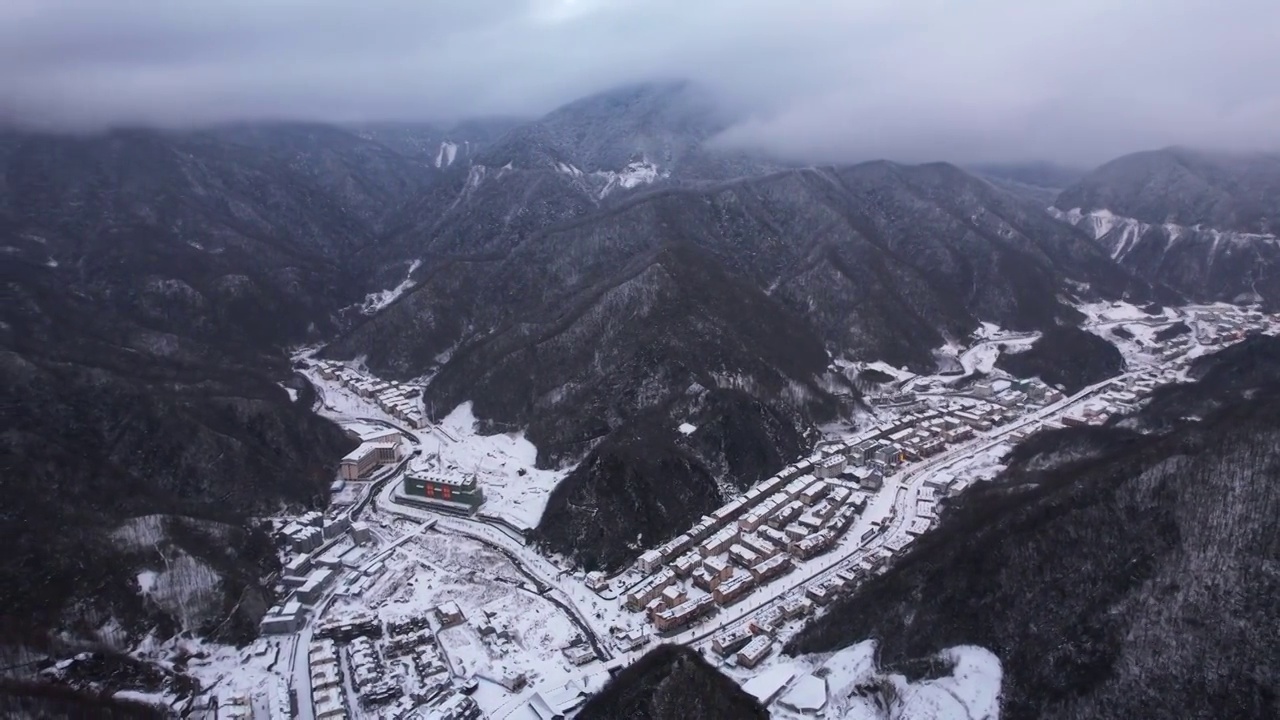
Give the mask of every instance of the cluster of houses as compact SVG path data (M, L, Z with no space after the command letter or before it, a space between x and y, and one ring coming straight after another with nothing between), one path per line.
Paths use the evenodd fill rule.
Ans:
M449 696L454 690L449 664L427 617L415 617L388 624L384 648L388 658L408 658L417 679L418 691L413 696L421 703L429 703Z
M872 551L864 557L854 560L847 561L822 578L814 580L804 587L804 598L819 606L826 606L841 595L850 592L861 582L868 577L887 568L889 560L902 548L886 545Z
M345 388L364 398L373 400L384 412L416 429L424 428L428 425L422 402L422 387L393 381L389 381L371 377L341 363L320 359L315 366L317 371L322 378L338 382Z
M772 605L758 613L747 622L729 628L712 637L712 650L722 657L731 658L738 667L753 668L771 653L776 635L785 623L810 616L814 610L814 602L802 595L785 599L782 603Z
M408 717L425 704L433 704L431 717L480 718L479 708L454 683L444 651L439 646L430 621L423 616L385 624L371 613L325 620L316 630L316 641L311 645L310 660L315 714L317 718L348 718L349 690L354 691L360 707L370 713L375 706L379 717L397 718ZM400 678L390 671L392 666L405 666L404 659L417 676L417 681L407 694ZM463 622L455 608L445 608L452 622ZM345 657L345 666L338 658Z
M347 515L328 517L312 511L299 517L280 531L277 536L289 543L291 549L301 553L285 563L280 581L288 591L283 600L267 612L260 624L262 634L287 634L299 631L305 623L308 613L345 572L354 576L345 591L352 594L368 588L384 568L378 563L359 572L355 570L365 561L368 550L364 547L372 540L371 529L364 523L351 523Z
M891 425L874 428L853 440L825 443L812 457L792 465L704 518L687 532L640 555L635 568L647 576L625 595L625 606L634 612L644 611L659 632L672 632L737 602L768 582L791 571L795 565L833 549L866 506L866 491L880 489L884 477L900 464L938 452L947 443L969 440L977 430L985 430L1018 417L1016 412L994 404L989 407L910 413ZM954 479L948 476L935 487L925 487L909 535L921 534L937 519L935 501ZM1042 403L1054 401L1051 389L1025 384L1015 392L1035 394ZM830 581L815 585L816 602L825 601L835 590ZM602 584L599 577L587 581L593 588Z
M649 575L626 594L625 606L633 611L644 611L659 632L675 631L726 606L733 605L764 585L794 569L794 561L808 559L831 548L865 507L865 495L815 474L831 475L821 462L805 461L791 466L699 522L690 531L642 555L636 566ZM689 587L702 591L691 597Z
M1229 344L1242 340L1249 331L1265 329L1269 323L1274 325L1280 318L1280 313L1268 316L1256 310L1247 311L1237 307L1225 307L1214 310L1203 310L1196 313L1197 319L1207 324L1212 334L1204 334L1199 337L1200 344L1213 345Z
M326 541L341 536L350 528L350 518L345 513L341 514L325 515L316 511L311 511L300 516L283 527L277 534L288 544L290 551L297 553L309 553L321 547Z
M317 720L344 720L349 717L345 687L342 678L337 645L333 640L319 640L311 644L308 657L311 680L313 715Z
M346 647L351 674L352 684L364 707L387 703L402 694L401 686L388 676L382 657L373 641L367 636L357 636Z

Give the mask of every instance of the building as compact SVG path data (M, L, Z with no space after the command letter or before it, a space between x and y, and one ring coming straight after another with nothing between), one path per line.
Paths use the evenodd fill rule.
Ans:
M663 589L659 597L664 605L669 608L677 606L687 600L687 592L677 585L672 585Z
M917 453L921 458L930 457L939 453L946 448L942 437L930 437L920 441L917 445Z
M712 577L718 581L728 580L734 573L732 565L725 559L718 557L707 558L703 563L703 567Z
M762 635L773 636L776 632L786 621L785 613L781 607L775 605L766 608L753 616L748 626L753 636L758 636Z
M366 476L375 468L383 464L396 463L399 459L399 442L365 442L343 457L340 463L340 476L345 480L356 480Z
M777 548L784 549L788 547L790 540L784 532L771 527L766 526L759 529L758 535L766 540Z
M767 540L757 535L744 535L739 538L738 544L750 550L759 556L762 560L770 558L777 554L779 548Z
M807 527L799 523L795 523L785 527L784 534L789 538L788 549L791 549L795 542L802 540L810 535L812 531Z
M781 529L790 523L804 512L806 507L803 503L798 500L792 500L771 516L767 518L766 523L771 527L777 529Z
M313 692L313 707L314 717L320 720L338 720L348 717L340 686L317 692Z
M260 628L262 634L290 634L299 631L305 622L306 616L298 600L290 600L285 603L271 608L261 621Z
M325 590L332 584L336 577L334 571L328 568L321 568L312 571L307 577L306 582L295 591L296 600L304 604L313 605L321 599Z
M693 600L687 601L678 606L657 613L653 618L654 625L661 631L667 631L686 626L695 620L714 611L715 605L712 598L707 596Z
M890 444L878 444L872 452L870 459L882 463L886 466L893 466L898 464L901 460L900 454L896 447Z
M771 498L749 512L738 521L739 527L742 531L752 531L756 530L763 525L768 518L782 506L781 498L776 496Z
M728 556L735 563L747 569L751 568L763 561L763 558L752 550L740 544L735 544L729 547Z
M812 484L801 492L798 499L806 505L811 505L826 495L831 489L831 485L823 481L819 481Z
M454 693L434 709L434 713L430 716L435 720L476 720L483 716L483 712L475 701L470 697L461 693Z
M700 588L709 592L722 582L718 577L714 575L705 568L700 566L695 569L691 575L691 579L694 586Z
M748 625L740 625L724 631L713 637L712 644L712 650L722 657L727 657L736 652L750 642L755 637Z
M661 565L663 561L662 554L655 549L650 549L641 554L638 559L636 565L638 570L642 573L647 574L651 574L657 570Z
M659 598L663 590L675 583L677 579L674 571L669 568L665 568L644 581L629 592L626 598L626 607L633 612L643 609L653 600Z
M699 553L705 558L720 554L727 551L729 547L735 543L740 532L735 524L722 529L704 541L698 548Z
M305 575L311 568L311 558L306 555L301 555L292 559L284 565L282 574L286 576L300 577Z
M702 557L695 551L689 551L675 560L672 564L672 567L678 576L682 578L687 578L702 564Z
M771 580L789 572L794 568L791 557L785 555L777 555L750 569L750 573L757 583L764 584Z
M812 613L814 609L814 603L810 600L802 596L795 596L784 601L781 607L784 614L788 620L806 617Z
M460 608L455 601L448 601L439 605L434 609L438 620L443 627L450 627L458 625L465 621L465 617Z
M423 498L427 500L461 504L474 510L484 503L484 496L475 476L461 477L438 474L411 474L405 476L403 487L404 494L412 497Z
M829 585L825 582L819 581L806 587L805 594L808 599L812 600L815 604L824 606L828 604L835 598L835 594Z
M829 529L814 534L794 542L791 548L791 554L800 559L807 559L830 550L837 536Z
M325 539L331 539L339 536L346 532L350 525L350 517L344 514L325 518L322 527L322 534Z
M281 530L280 534L288 541L291 551L298 553L309 553L323 544L323 532L321 528L300 521L291 523ZM322 517L317 514L317 518Z
M727 579L712 591L712 596L717 604L724 606L730 605L739 601L756 589L756 582L749 574L741 574Z
M814 475L819 478L830 478L837 477L846 467L846 458L842 455L831 455L818 463L814 471Z
M645 646L650 640L649 636L644 630L638 629L632 629L618 636L619 648L622 652L630 652Z
M372 536L371 529L367 523L361 522L356 522L351 525L349 529L352 540L358 544L362 545L368 543L372 540Z
M597 659L595 652L589 645L582 644L565 647L563 653L568 660L576 666L580 666L585 665Z
M737 654L737 664L742 667L753 668L766 657L770 654L773 644L773 640L765 634L756 637Z

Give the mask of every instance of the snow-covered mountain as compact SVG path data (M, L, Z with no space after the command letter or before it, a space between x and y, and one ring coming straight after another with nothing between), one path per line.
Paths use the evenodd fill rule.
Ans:
M1237 154L1215 153L1176 147L1127 155L1102 165L1062 192L1053 204L1063 211L1078 207L1085 213L1105 209L1119 216L1159 225L1170 223L1246 233L1270 234L1280 231L1280 156L1272 154Z
M1052 216L1081 228L1105 247L1113 259L1144 279L1170 287L1188 297L1200 300L1255 301L1280 302L1280 276L1276 272L1280 258L1280 245L1276 233L1280 225L1280 159L1270 155L1239 156L1203 153L1177 148L1126 156L1103 166L1060 194L1050 211Z

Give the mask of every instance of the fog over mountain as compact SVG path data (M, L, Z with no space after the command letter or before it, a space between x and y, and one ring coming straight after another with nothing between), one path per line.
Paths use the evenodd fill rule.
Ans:
M1270 0L1019 3L1012 0L698 0L227 0L216 2L12 0L0 4L0 448L0 606L0 717L509 718L902 718L1280 717L1280 137L1280 3Z
M1108 2L1100 0L1050 5L1005 0L827 3L792 4L776 0L706 0L694 4L665 0L443 0L429 3L395 0L370 3L231 0L195 5L149 0L121 4L82 0L16 0L0 6L0 119L78 128L125 124L183 125L266 119L330 121L444 120L493 115L535 117L583 95L642 79L687 78L706 85L741 117L722 140L810 161L896 160L969 162L1050 159L1073 165L1093 165L1127 152L1173 144L1248 149L1280 148L1280 83L1275 82L1280 53L1271 35L1280 23L1280 5L1266 0Z

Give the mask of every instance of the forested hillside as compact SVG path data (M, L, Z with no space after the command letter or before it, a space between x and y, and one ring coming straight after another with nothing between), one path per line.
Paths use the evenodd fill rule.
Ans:
M582 720L660 720L679 718L683 720L744 720L769 717L769 713L732 680L720 674L695 651L680 646L664 645L652 650L639 660L623 670L598 694L585 705L577 716Z
M788 652L823 652L872 637L881 641L882 662L889 667L960 644L976 644L996 652L1004 668L1003 718L1177 717L1182 718L1273 717L1280 708L1280 666L1273 662L1280 633L1280 613L1275 602L1280 585L1280 339L1257 336L1197 364L1198 384L1165 390L1134 420L1121 423L1160 430L1143 436L1121 427L1060 430L1033 438L1015 453L1008 470L992 483L968 490L945 515L943 522L894 567L830 609L788 645Z

